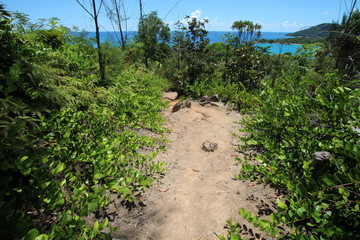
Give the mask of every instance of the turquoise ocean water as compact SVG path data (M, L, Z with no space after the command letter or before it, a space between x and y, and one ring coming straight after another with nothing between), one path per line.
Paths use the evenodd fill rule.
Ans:
M270 47L270 52L274 54L279 54L289 52L294 54L301 45L278 44L277 44L258 43L260 44L255 44L262 47ZM208 34L209 40L210 38L210 43L220 42L224 42L224 38L223 36L228 33L233 33L235 32L219 31L210 31ZM286 37L287 32L263 32L261 38L266 39L275 39L292 38L287 36ZM102 32L101 31L100 36L102 42L108 41L115 42L115 44L118 40L118 35L114 32ZM127 37L128 41L129 41L134 38L134 36L138 33L134 31L130 31L132 32L127 32ZM95 37L95 32L89 32L88 34L88 38Z

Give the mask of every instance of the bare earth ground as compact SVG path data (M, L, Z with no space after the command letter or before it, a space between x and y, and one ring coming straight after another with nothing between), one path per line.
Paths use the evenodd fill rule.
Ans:
M244 157L237 150L237 139L230 134L238 131L240 125L233 122L241 120L241 115L234 111L228 111L223 107L209 106L211 105L201 106L196 102L192 102L191 108L183 108L173 114L171 110L176 101L173 101L163 113L167 121L166 127L173 130L167 137L172 142L167 145L167 151L158 155L156 160L167 162L167 171L141 198L135 205L121 205L120 199L115 199L107 211L109 215L113 215L112 225L119 228L113 235L113 239L142 240L191 240L218 239L217 235L226 235L226 221L230 219L246 225L254 230L243 231L249 239L265 239L263 234L252 227L238 215L239 208L245 208L255 214L268 215L273 209L272 205L276 197L275 191L268 186L247 181L234 180L233 176L240 172L240 164L235 161L235 157ZM213 152L207 152L201 149L204 141L216 142L219 147ZM167 93L168 98L172 97L172 93Z

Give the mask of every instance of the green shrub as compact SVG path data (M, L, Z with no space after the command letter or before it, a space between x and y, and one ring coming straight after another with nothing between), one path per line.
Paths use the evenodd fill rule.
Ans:
M307 74L300 78L290 75L285 75L275 81L274 87L265 84L264 88L260 95L261 104L255 110L253 117L246 118L242 123L245 127L246 137L241 138L245 144L243 148L249 148L257 150L260 154L255 157L262 165L256 166L249 164L246 157L242 163L242 172L238 177L261 181L272 184L281 192L286 194L286 203L277 202L277 213L272 213L270 221L260 220L243 209L240 213L244 218L263 229L274 237L281 238L285 237L277 227L283 224L292 227L293 231L290 235L290 239L355 239L360 237L359 229L360 221L359 215L360 157L358 125L360 118L359 114L360 92L358 88L352 88L352 85L345 86L337 75L331 74L323 77L308 70ZM319 165L314 164L312 159L313 153L324 151L331 153L331 159Z
M106 218L91 225L86 224L84 218L90 214L101 211L109 202L109 194L113 193L128 201L135 200L134 194L145 189L152 184L154 174L163 170L163 164L153 161L163 140L162 133L166 130L160 125L164 122L159 112L165 105L161 97L161 90L167 85L167 81L159 78L150 73L132 68L122 71L121 60L107 55L111 79L109 79L107 87L97 87L98 78L95 53L89 45L62 43L58 47L49 42L37 42L38 37L47 38L44 32L20 33L9 27L0 36L9 54L2 56L7 64L1 65L0 104L0 172L1 176L0 183L0 236L7 239L93 239L108 238L101 231L105 228L112 230ZM158 134L158 137L142 136L136 132L143 127ZM149 154L140 154L142 148L153 149ZM67 34L60 31L55 34ZM58 37L66 39L68 35Z

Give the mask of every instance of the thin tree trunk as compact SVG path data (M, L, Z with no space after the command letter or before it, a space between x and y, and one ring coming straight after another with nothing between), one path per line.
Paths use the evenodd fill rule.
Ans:
M143 13L143 11L142 0L139 0L140 8L140 22L142 30L146 33L146 29L144 29ZM146 51L146 49L144 53L145 66L148 67L148 59Z
M229 59L229 44L226 45L226 49L225 64L225 69L229 68L228 67ZM227 70L226 70L223 75L223 81L227 81L228 80L227 77Z
M349 29L348 31L349 24L351 20L353 14L357 3L357 0L354 0L350 10L349 17L348 15L348 20L347 20L344 32L347 34L348 34Z
M100 37L98 19L98 15L100 11L101 7L103 3L103 0L100 1L100 6L98 10L96 7L96 0L92 0L93 14L78 0L76 0L81 7L93 18L95 22L96 34L96 38L98 53L98 58L100 73L100 79L101 79L100 83L103 84L105 83L105 64L101 49Z
M142 0L139 0L140 8L140 22L143 27L143 11Z
M120 3L118 4L117 0L114 0L114 3L116 11L118 22L118 27L120 32L121 44L123 50L125 50L126 46L126 42L124 36L121 23L120 4Z
M92 0L93 6L94 17L96 32L96 39L98 51L99 64L100 72L101 83L104 83L105 81L105 66L103 57L101 49L100 34L99 30L98 17L98 13L96 7L96 0Z

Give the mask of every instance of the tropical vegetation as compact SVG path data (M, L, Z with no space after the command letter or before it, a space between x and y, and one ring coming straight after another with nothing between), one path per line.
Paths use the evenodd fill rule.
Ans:
M246 117L240 123L245 136L239 139L244 143L239 150L253 153L240 160L243 168L237 177L271 184L285 199L275 201L276 209L266 220L245 209L238 211L242 217L274 238L285 239L360 239L360 147L360 98L359 83L360 13L353 8L329 37L320 43L304 44L295 55L284 54L270 55L267 48L258 47L254 44L261 34L261 26L248 21L235 21L232 28L238 32L226 36L223 42L209 44L206 27L207 21L189 17L178 23L174 36L169 35L169 27L153 12L140 16L138 36L131 42L121 41L120 46L109 42L99 43L99 39L88 39L85 33L71 30L61 25L58 19L42 19L32 24L25 14L8 11L0 4L0 158L0 236L5 239L108 239L113 230L103 212L113 194L127 201L134 201L138 193L152 185L155 175L163 170L163 164L153 160L165 141L160 110L167 105L161 99L161 91L172 89L186 96L196 98L217 93L224 102L242 112ZM228 222L229 233L219 239L243 239L239 223ZM102 217L90 224L85 218L93 213ZM320 153L329 156L320 162L315 156ZM152 134L140 134L145 130ZM118 15L118 25L122 24Z

